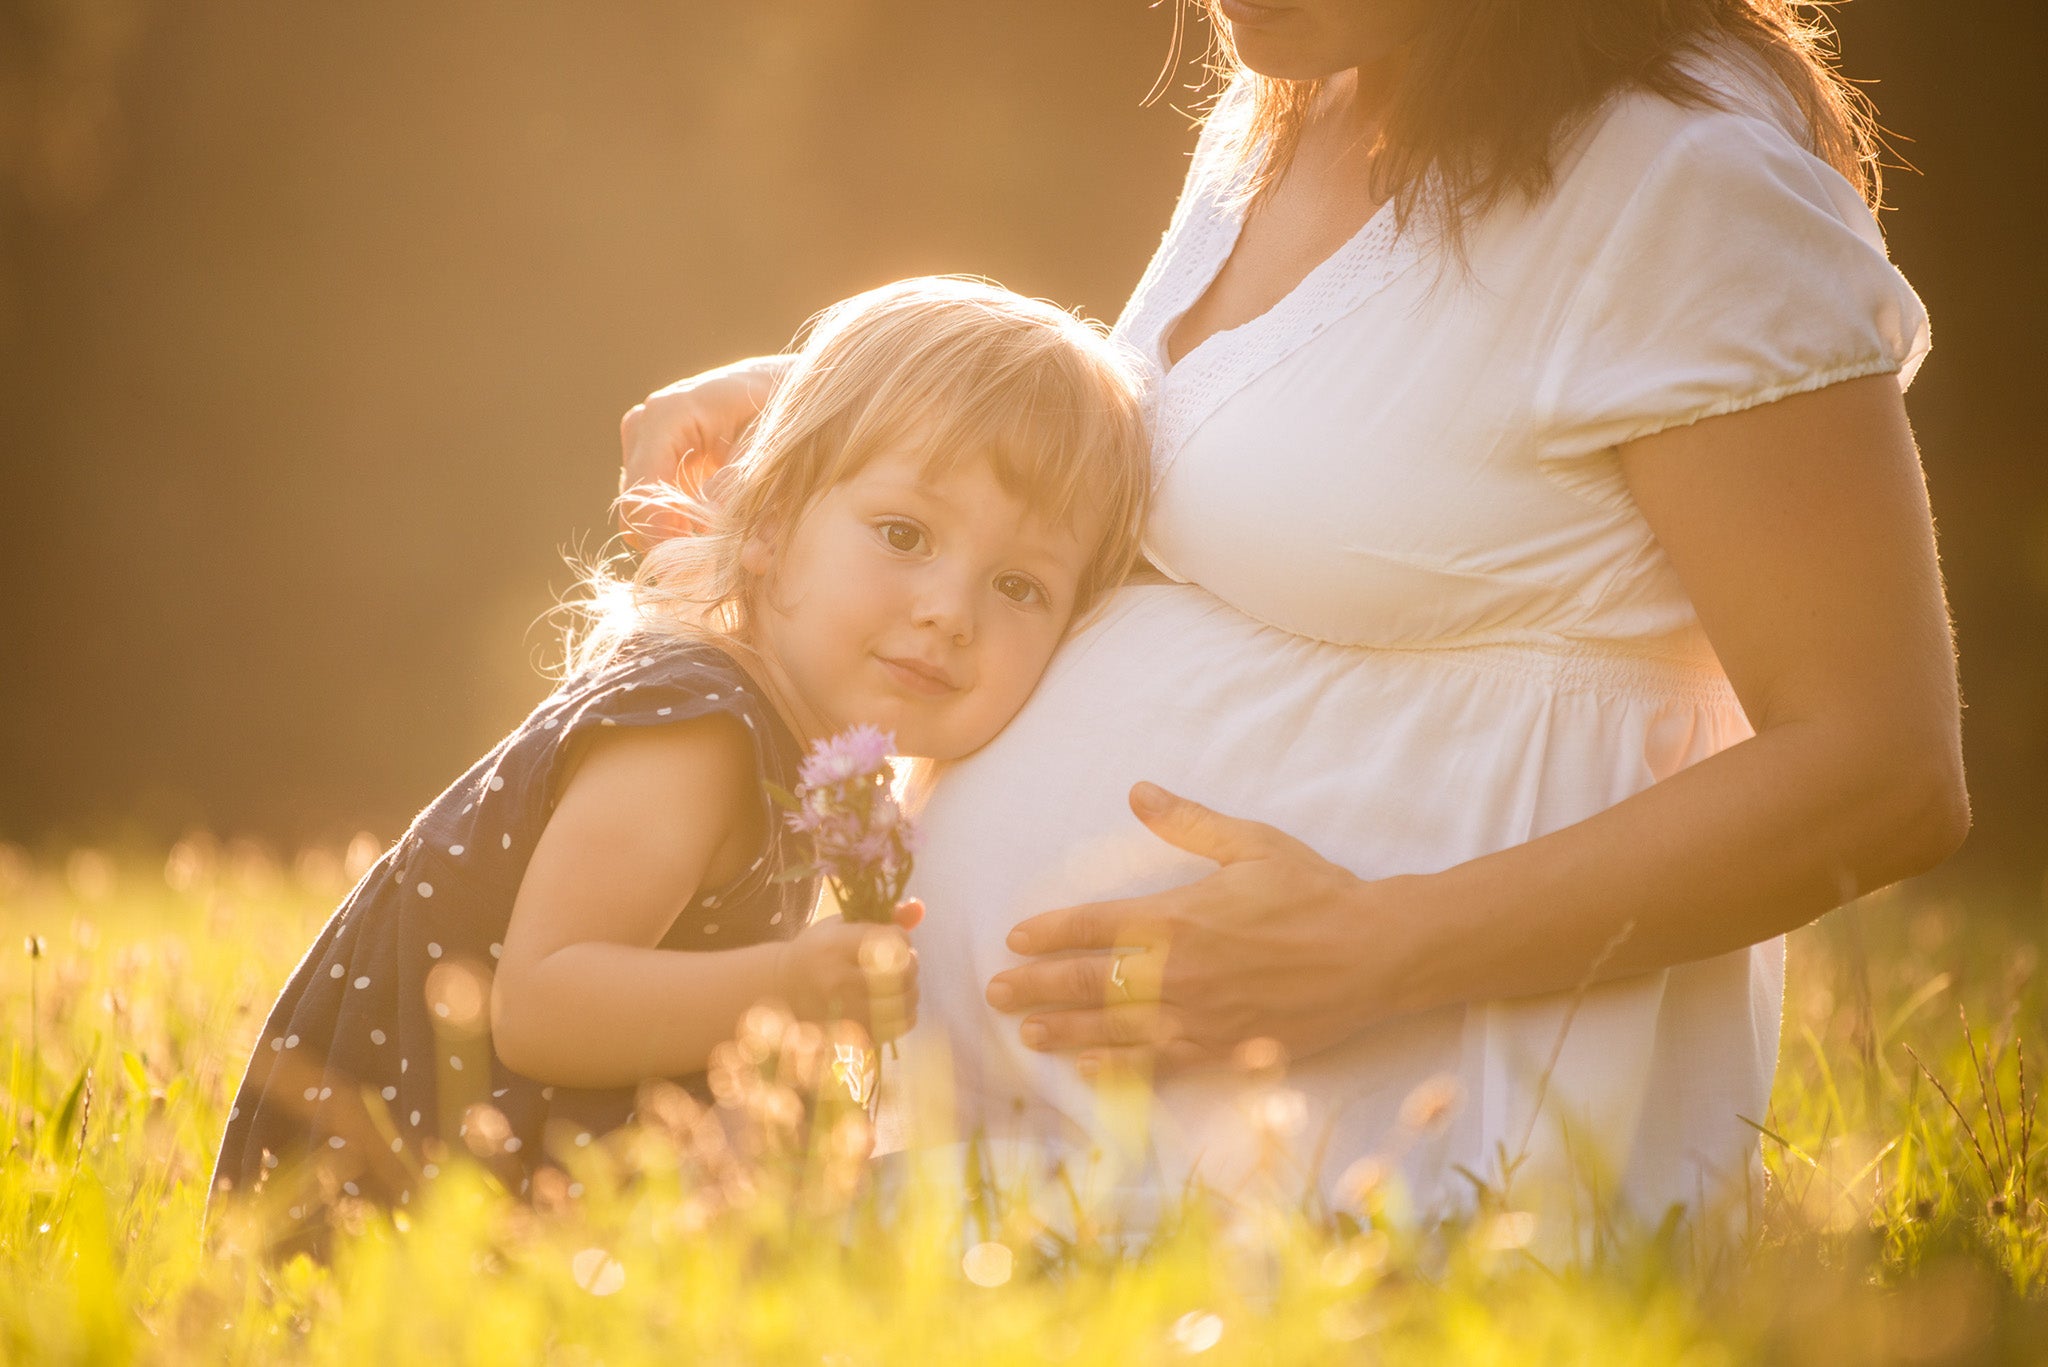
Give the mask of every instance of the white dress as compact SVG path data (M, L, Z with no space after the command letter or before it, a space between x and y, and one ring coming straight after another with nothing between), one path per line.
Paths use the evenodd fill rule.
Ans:
M1084 1081L1067 1058L1030 1052L981 995L991 975L1016 963L1004 935L1033 912L1176 886L1214 868L1150 836L1125 807L1129 784L1147 778L1226 813L1273 823L1364 878L1440 870L1578 822L1752 733L1684 592L1625 487L1616 443L1859 376L1913 373L1926 348L1926 318L1855 190L1789 133L1783 112L1729 78L1735 110L1685 109L1648 94L1619 97L1569 146L1548 199L1491 213L1471 234L1468 274L1397 234L1384 211L1265 315L1209 338L1169 369L1161 340L1228 258L1238 229L1212 123L1165 236L1117 328L1155 370L1157 492L1147 553L1176 583L1128 586L1062 650L1024 712L995 742L943 774L922 818L926 841L912 888L931 908L918 933L923 1015L911 1042L928 1061L945 1041L958 1125L1089 1163L1138 1204L1194 1178L1228 1192L1255 1181L1345 1204L1347 1166L1379 1155L1419 1215L1452 1209L1515 1158L1517 1203L1534 1187L1616 1194L1639 1216L1741 1202L1752 1177L1778 1047L1783 940L1572 994L1455 1006L1377 1026L1289 1069L1302 1100L1259 1103L1227 1068L1168 1079L1137 1118ZM1457 1099L1447 1123L1417 1134L1400 1107L1425 1082Z

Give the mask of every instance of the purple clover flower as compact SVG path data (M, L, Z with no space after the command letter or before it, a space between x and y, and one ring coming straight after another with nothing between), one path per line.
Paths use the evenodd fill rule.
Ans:
M915 841L912 824L905 818L892 792L894 736L871 725L859 725L815 743L800 768L800 782L784 818L791 829L808 837L815 862L810 870L829 881L846 920L891 923L912 868Z

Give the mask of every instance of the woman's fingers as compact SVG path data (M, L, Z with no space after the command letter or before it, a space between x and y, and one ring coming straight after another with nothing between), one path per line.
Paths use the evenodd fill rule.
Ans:
M706 481L730 459L735 444L762 409L787 365L785 357L755 358L693 376L654 392L624 415L621 421L621 470L619 514L627 538L640 548L665 536L692 533L698 529L687 510L657 497L661 486L673 486L699 496Z
M1027 1047L1040 1052L1073 1052L1141 1046L1153 1052L1183 1038L1179 1016L1173 1008L1157 1003L1137 1003L1051 1012L1030 1016L1020 1026L1020 1037Z
M1056 1008L1135 1004L1160 1000L1165 958L1163 951L1127 950L1120 953L1077 956L1025 964L994 976L985 991L985 999L997 1010L1012 1012L1050 1006Z
M1086 949L1105 950L1127 945L1163 943L1179 901L1177 890L1121 900L1087 904L1041 913L1017 924L1006 939L1007 946L1013 953L1039 955Z
M1133 785L1128 799L1133 812L1158 837L1177 848L1214 860L1221 865L1270 856L1299 842L1266 823L1228 816L1148 782Z

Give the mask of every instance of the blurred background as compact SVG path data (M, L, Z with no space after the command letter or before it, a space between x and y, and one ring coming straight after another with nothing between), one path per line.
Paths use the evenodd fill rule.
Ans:
M1206 32L1196 23L1162 101L1141 104L1169 56L1175 0L747 0L282 3L262 0L0 0L0 839L46 849L81 842L156 848L194 827L289 845L390 834L539 698L554 637L539 618L570 582L563 551L600 547L616 482L618 417L647 390L705 366L781 346L814 307L901 274L966 270L1113 319L1163 228L1194 136L1186 111ZM2032 92L2043 24L2032 6L1860 0L1836 10L1846 70L1871 85L1907 170L1889 176L1891 251L1931 308L1937 345L1909 399L1931 482L1962 650L1976 831L1942 878L2007 890L2038 911L2048 859L2048 471L2033 410L2043 371L2042 121Z

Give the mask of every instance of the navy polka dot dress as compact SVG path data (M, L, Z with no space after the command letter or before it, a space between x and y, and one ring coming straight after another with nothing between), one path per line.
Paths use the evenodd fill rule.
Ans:
M635 1090L548 1087L499 1063L488 1034L489 981L526 865L550 812L572 743L600 728L661 726L721 711L741 719L753 735L759 774L786 788L794 786L800 747L746 674L726 653L698 641L638 643L601 668L567 683L421 813L330 918L271 1010L232 1106L214 1175L214 1191L275 1187L292 1220L312 1221L322 1200L340 1195L404 1206L459 1153L487 1163L512 1190L526 1192L536 1167L630 1119ZM772 880L780 865L801 856L770 806L770 847L732 884L702 892L684 909L660 944L678 950L723 949L790 937L803 926L816 899L815 883ZM704 1096L703 1074L675 1080Z

